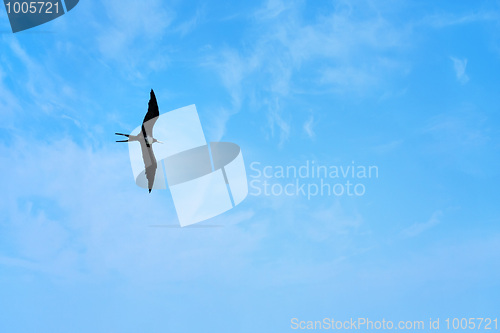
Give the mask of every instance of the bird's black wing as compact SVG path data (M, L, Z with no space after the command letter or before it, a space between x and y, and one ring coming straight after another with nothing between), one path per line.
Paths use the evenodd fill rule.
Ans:
M142 132L144 137L148 137L153 138L153 128L155 123L159 116L159 109L157 101L153 89L151 89L150 95L150 99L148 105L148 110L143 121L142 128ZM146 143L149 148L150 143Z
M139 141L141 145L141 149L144 163L145 167L145 174L148 181L148 187L150 193L152 190L156 173L157 167L157 163L156 158L153 151L152 145L147 146L146 140L140 139Z

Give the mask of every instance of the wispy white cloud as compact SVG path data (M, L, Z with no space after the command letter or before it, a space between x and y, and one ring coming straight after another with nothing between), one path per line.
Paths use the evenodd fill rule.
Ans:
M10 50L17 58L20 62L22 66L18 69L16 73L18 77L24 77L24 81L26 85L26 89L32 97L28 100L35 102L38 108L48 114L50 114L57 109L61 109L63 105L58 93L60 87L64 81L56 74L52 73L49 75L48 70L29 55L17 39L7 39Z
M263 7L258 9L254 14L254 15L260 19L267 20L276 18L278 16L287 9L287 6L285 2L281 0L268 0ZM292 2L286 2L291 6L292 6Z
M31 144L27 138L22 138L10 148L0 145L0 172L11 176L2 183L2 189L10 194L1 201L0 231L2 235L0 265L21 267L54 278L102 280L117 274L133 283L188 280L197 278L202 274L209 274L205 278L231 278L231 265L237 266L242 264L243 257L257 248L260 240L264 235L261 228L243 231L239 225L253 219L254 213L251 209L229 212L206 223L224 226L220 228L154 228L150 225L174 225L178 223L173 205L167 192L157 191L150 194L136 187L133 181L126 150L107 146L99 149L79 146L67 138L60 138L57 142Z
M251 36L242 36L246 46L240 50L224 47L222 51L217 50L209 56L210 61L206 62L218 75L232 98L232 108L238 112L244 100L249 99L259 90L258 98L252 97L256 108L268 112L270 138L276 138L278 146L287 141L290 133L295 125L291 120L288 102L294 92L299 90L303 94L349 94L353 92L363 95L381 89L392 74L408 72L407 65L394 58L381 55L388 50L398 50L407 46L407 31L403 28L394 26L380 15L358 17L350 10L338 6L324 12L312 23L306 21L303 15L304 3L269 0L253 13L253 32ZM282 131L278 136L274 130Z
M0 125L1 128L8 128L12 129L15 119L17 113L21 112L20 102L13 92L8 88L4 82L6 75L7 75L0 64L0 113L2 117L2 121Z
M424 17L420 23L424 25L428 25L432 27L439 28L454 26L458 25L469 24L477 22L492 21L498 21L499 13L494 11L483 11L479 12L472 12L460 14L450 13L445 13L429 15Z
M77 94L73 85L68 79L64 72L54 67L53 59L60 55L56 50L49 49L46 53L41 51L35 58L28 50L30 46L13 36L6 36L0 40L4 50L2 66L0 66L0 110L4 117L0 127L14 129L19 133L19 128L25 128L31 126L35 123L41 124L45 121L50 119L53 125L58 126L62 115L73 119L75 124L81 122L82 114L75 111L75 105L83 100L82 94ZM43 135L50 136L53 131L45 131ZM38 130L39 127L31 130ZM8 82L4 79L8 77Z
M401 233L402 237L406 238L415 237L439 224L441 220L442 215L443 215L442 211L437 211L432 214L428 221L424 222L418 222L402 230Z
M219 107L212 110L211 114L216 115L209 118L206 123L207 131L207 139L210 141L221 141L226 131L227 124L230 118L235 112L223 107Z
M143 78L145 72L162 68L159 64L168 63L168 55L158 42L166 32L174 17L173 11L169 11L161 1L157 0L150 1L147 6L140 2L129 0L113 0L102 3L107 20L103 20L98 23L100 28L96 37L99 49L105 60L117 62L122 73L131 79Z
M314 219L311 223L311 227L314 227L316 223L323 227L318 230L315 230L327 238L332 234L346 235L360 228L363 222L362 216L358 214L350 215L346 213L339 201L335 201L332 205L316 210L311 214Z
M219 75L222 83L229 93L231 98L231 108L238 112L241 106L242 101L243 87L245 77L249 75L252 71L256 69L257 65L256 61L246 61L249 59L244 59L236 50L224 49L215 56L211 56L201 65L213 68Z
M284 118L286 114L280 106L280 101L277 97L274 101L268 101L269 107L267 115L270 132L271 137L278 137L279 140L278 145L281 146L287 141L290 135L291 131L291 127L290 120Z
M226 131L226 124L232 116L240 111L245 96L244 92L246 89L244 80L255 68L257 64L253 61L248 61L242 57L239 53L234 50L229 49L225 49L216 55L212 55L202 63L202 66L214 69L218 73L223 86L228 92L230 99L230 105L226 107L220 106L212 111L214 116L208 119L207 128L212 140L220 140L224 135Z
M304 122L303 128L306 133L311 139L315 137L314 127L315 123L314 117L311 115L305 123Z
M373 149L376 153L381 154L386 154L392 152L400 147L401 147L404 142L403 140L394 140L392 141L374 146Z
M499 164L488 157L497 153L498 147L495 143L495 134L491 127L491 117L476 106L472 105L463 105L452 110L435 116L429 119L428 123L420 132L420 137L424 146L423 154L427 155L431 154L435 157L435 161L450 168L476 176L490 174L495 174Z
M424 128L423 132L432 134L435 138L434 149L441 153L458 151L462 154L467 151L474 150L487 144L491 139L489 134L490 130L488 124L488 117L474 107L467 106L460 110L438 115L431 118L428 125Z
M454 57L450 57L451 62L452 61L453 65L453 69L454 69L457 80L462 84L468 83L469 79L469 78L467 74L466 75L467 60L466 58L462 59L459 59Z
M174 23L173 31L177 32L182 36L184 36L196 29L196 28L200 23L203 19L205 15L205 7L198 7L196 10L195 14L190 18L181 22L176 25Z
M341 93L347 91L362 91L369 87L376 85L379 80L375 73L358 68L349 67L333 68L332 67L324 70L319 81L327 85L331 86L334 91Z

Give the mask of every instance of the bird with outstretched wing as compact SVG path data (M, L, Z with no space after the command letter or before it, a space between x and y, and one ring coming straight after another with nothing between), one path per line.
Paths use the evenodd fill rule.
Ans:
M143 121L141 128L141 132L137 135L130 135L119 133L114 134L125 136L129 139L125 140L119 140L115 142L127 142L138 141L141 146L142 155L145 167L145 174L148 181L148 188L150 193L152 191L157 168L157 163L152 144L156 142L163 143L153 137L153 128L159 116L159 109L156 97L152 88L148 105L148 110Z

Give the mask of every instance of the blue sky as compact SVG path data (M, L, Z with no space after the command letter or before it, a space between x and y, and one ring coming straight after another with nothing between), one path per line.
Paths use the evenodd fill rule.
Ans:
M0 185L0 331L13 332L289 332L292 317L302 320L343 319L366 317L396 321L434 318L497 316L500 296L499 152L500 1L316 1L206 2L110 0L106 1L82 0L71 12L49 23L12 35L5 10L0 10ZM380 176L362 181L366 188L364 196L250 196L236 208L202 224L222 226L210 228L151 228L152 224L177 224L175 210L168 190L148 192L134 185L126 145L115 144L114 132L129 132L142 122L151 88L156 92L161 113L195 103L208 141L231 141L241 146L249 177L253 174L249 164L299 166L309 161L328 166L376 165Z

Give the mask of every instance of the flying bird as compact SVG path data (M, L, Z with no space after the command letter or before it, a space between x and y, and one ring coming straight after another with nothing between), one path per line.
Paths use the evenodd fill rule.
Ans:
M153 151L152 144L156 142L163 143L153 137L153 127L159 116L159 109L153 89L151 89L150 98L148 105L148 110L143 121L141 132L137 135L131 135L119 133L114 133L117 135L121 135L127 137L127 140L118 140L115 142L127 142L138 141L141 146L142 155L145 167L145 172L148 183L149 194L153 187L157 166L156 158Z

